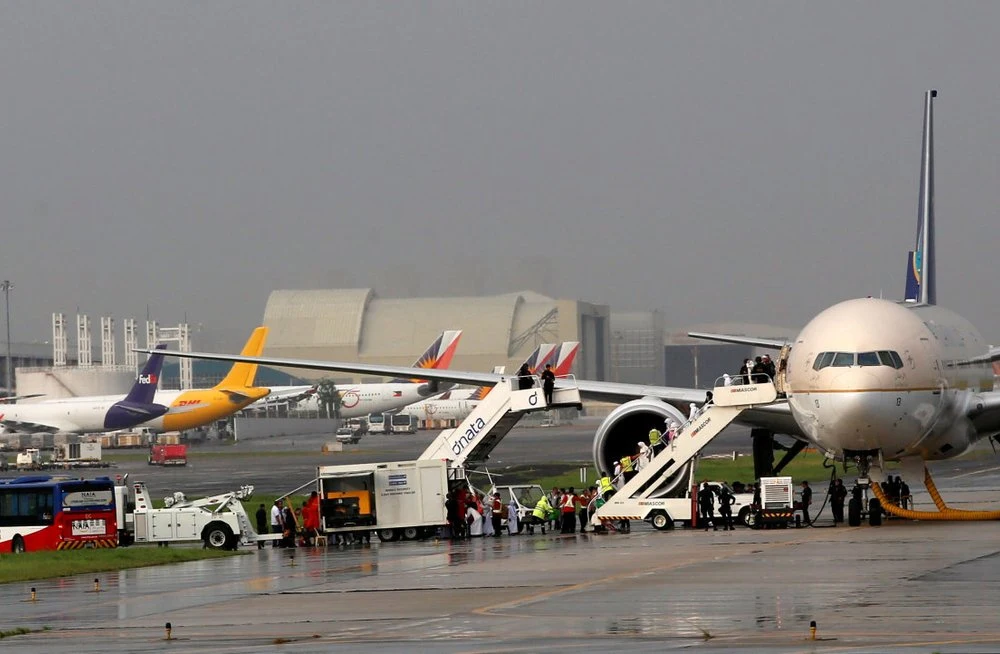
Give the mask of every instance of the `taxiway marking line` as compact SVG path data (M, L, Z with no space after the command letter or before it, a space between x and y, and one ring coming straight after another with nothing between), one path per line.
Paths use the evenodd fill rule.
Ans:
M720 556L718 552L709 552L699 557L663 566L620 573L525 596L517 599L475 609L471 612L480 615L488 615L501 610L539 601L560 595L610 583L664 572L711 560L727 559L733 556L746 554L745 548ZM814 538L803 538L783 543L774 543L760 544L760 549L773 549L806 543L825 538L824 534L820 533ZM861 527L844 529L841 533L852 531Z
M968 472L945 478L948 479L957 479L974 475L982 474L990 472L1000 471L1000 466L985 469Z

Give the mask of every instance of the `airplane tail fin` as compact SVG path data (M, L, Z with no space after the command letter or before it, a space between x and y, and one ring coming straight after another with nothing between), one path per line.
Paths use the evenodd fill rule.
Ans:
M915 249L908 253L908 262L905 295L905 301L925 304L936 304L936 280L934 198L933 133L933 102L937 95L937 90L930 90L925 93L925 99L918 211L917 235Z
M440 335L417 360L411 367L427 369L446 369L450 366L463 330L447 330ZM418 382L423 380L415 379L395 378L390 381L396 383Z
M140 372L134 384L125 398L125 401L140 404L152 404L158 385L163 362L163 355L155 351L149 358ZM162 350L166 348L166 344L156 345L156 350Z
M243 363L235 363L222 381L214 387L218 389L231 389L252 387L257 370L257 364ZM263 350L268 332L268 327L261 326L254 330L240 354L244 356L260 356Z
M581 343L574 341L560 343L558 349L558 353L555 359L554 372L556 376L565 376L571 374L573 364Z

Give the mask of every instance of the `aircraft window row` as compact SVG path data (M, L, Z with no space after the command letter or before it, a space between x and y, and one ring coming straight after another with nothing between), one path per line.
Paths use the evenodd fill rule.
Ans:
M841 352L822 352L816 358L812 369L818 371L828 367L842 367L859 366L863 367L884 366L899 369L903 368L903 361L896 351L870 351L857 353Z

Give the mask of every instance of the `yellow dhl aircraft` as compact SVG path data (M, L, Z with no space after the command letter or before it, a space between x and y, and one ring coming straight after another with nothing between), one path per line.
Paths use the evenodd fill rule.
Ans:
M253 387L258 365L251 363L235 363L222 381L213 388L170 391L158 391L155 396L155 402L169 407L165 414L140 425L158 432L165 431L182 431L207 425L233 414L270 393L270 388ZM269 329L262 326L255 329L241 352L241 356L261 356Z

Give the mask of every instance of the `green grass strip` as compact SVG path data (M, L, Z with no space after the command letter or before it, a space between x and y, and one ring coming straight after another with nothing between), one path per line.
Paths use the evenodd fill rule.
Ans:
M144 567L231 556L238 553L187 547L132 546L127 548L29 552L22 554L0 554L0 583L18 582L121 570L131 568Z

